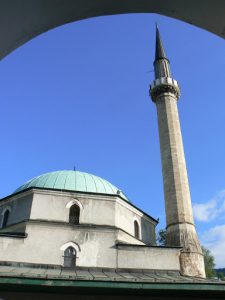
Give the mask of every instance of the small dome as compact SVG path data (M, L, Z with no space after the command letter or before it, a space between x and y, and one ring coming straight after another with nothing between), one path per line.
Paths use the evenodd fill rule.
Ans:
M78 171L71 171L65 170L63 171L59 171L47 173L36 177L27 182L14 191L14 193L17 193L32 187L35 188L35 187L39 188L48 189L65 190L77 192L84 192L114 195L118 195L127 201L128 201L127 197L116 187L109 182L101 178L94 175Z

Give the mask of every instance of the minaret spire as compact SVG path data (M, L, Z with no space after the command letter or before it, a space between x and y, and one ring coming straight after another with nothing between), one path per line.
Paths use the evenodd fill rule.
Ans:
M155 57L155 61L159 59L167 59L165 51L163 45L160 34L157 22L156 25L156 40Z
M154 65L155 75L155 79L165 77L170 77L172 76L170 68L170 63L166 55L163 45L159 30L157 23L156 26L156 38L155 57Z
M184 152L177 104L180 94L180 90L177 81L171 77L170 63L166 56L163 46L158 27L156 27L156 54L154 63L155 79L150 87L150 94L153 101L156 105L158 118L158 124L160 144L163 178L164 192L166 214L167 246L178 246L182 247L180 257L181 271L184 275L193 276L205 277L204 262L202 252L194 224L189 185Z

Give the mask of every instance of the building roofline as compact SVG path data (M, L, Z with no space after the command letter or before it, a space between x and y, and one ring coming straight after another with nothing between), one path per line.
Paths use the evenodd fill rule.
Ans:
M84 292L87 294L102 294L111 292L116 294L119 293L127 294L164 295L182 295L183 297L188 295L198 297L198 295L205 296L210 299L216 299L214 298L210 298L216 296L224 300L225 292L225 283L206 282L182 283L175 282L171 283L160 283L154 282L150 283L142 282L128 282L130 281L123 282L119 281L115 282L105 281L79 280L57 279L49 279L22 277L0 276L0 290L14 292L18 291L29 292L42 292L53 293L57 291L59 293L71 293L78 294Z
M116 243L116 246L121 247L119 246L124 247L139 247L152 248L156 248L171 249L181 249L184 247L176 246L168 246L148 245L132 244L120 243Z
M28 234L27 233L11 232L0 232L0 237L15 238L22 239L27 238Z
M217 298L225 298L225 282L187 276L182 275L178 270L159 270L116 268L77 267L73 268L67 268L57 265L46 265L12 262L0 262L0 291L20 291L31 292L43 291L47 293L52 293L56 292L63 293L71 293L78 294L83 291L87 294L108 294L112 293L121 294L139 294L152 295L156 294L162 296L171 294L183 296L192 295L197 299L198 295L205 296L205 298L216 299L212 297L217 295Z

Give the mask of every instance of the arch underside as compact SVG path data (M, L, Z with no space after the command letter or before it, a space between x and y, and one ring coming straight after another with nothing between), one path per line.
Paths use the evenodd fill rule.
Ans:
M216 34L221 37L225 38L225 20L224 16L225 6L225 0L219 0L215 1L209 0L126 0L19 0L0 0L0 60L18 47L40 34L58 26L71 22L98 16L129 13L155 13L182 20L188 23L192 24Z

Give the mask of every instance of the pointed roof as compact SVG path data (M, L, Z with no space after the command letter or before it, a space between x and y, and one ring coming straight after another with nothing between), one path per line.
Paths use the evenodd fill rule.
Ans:
M155 57L155 61L159 59L163 59L161 58L167 59L166 55L162 42L160 34L157 23L156 26L156 42Z

